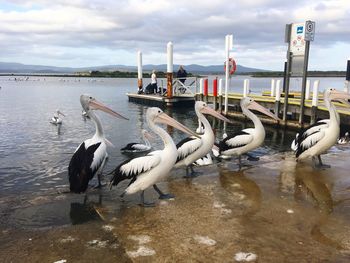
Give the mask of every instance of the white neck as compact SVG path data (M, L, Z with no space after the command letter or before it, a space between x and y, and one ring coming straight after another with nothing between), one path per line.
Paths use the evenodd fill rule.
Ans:
M145 134L142 134L142 137L144 142L146 146L151 146L149 141L146 137Z
M204 127L204 134L200 136L203 138L203 137L207 137L209 141L208 142L208 143L212 141L213 144L214 142L214 134L211 126L209 122L206 117L205 117L203 113L202 113L196 109L196 113L198 117L199 121L199 123L202 123Z
M248 109L244 107L242 107L242 111L244 115L245 115L250 119L253 121L254 125L255 128L261 130L259 129L264 130L264 128L259 118L252 112Z
M149 128L155 133L159 135L162 140L164 144L164 150L167 150L172 151L177 153L177 149L175 144L173 140L169 134L163 129L154 123L153 121L149 121ZM176 155L177 154L173 155L176 156Z
M330 125L335 125L339 126L340 120L340 118L335 106L334 105L329 97L330 96L326 96L325 98L324 96L324 101L325 105L329 112L330 116Z
M103 137L104 135L104 133L101 122L97 115L95 114L93 110L89 110L88 113L88 114L95 124L96 131L95 134L96 135L100 137Z

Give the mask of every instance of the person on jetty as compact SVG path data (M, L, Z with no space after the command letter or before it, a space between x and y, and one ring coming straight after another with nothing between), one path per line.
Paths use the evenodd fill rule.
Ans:
M182 84L184 84L187 76L187 72L186 71L182 65L181 64L177 72L177 77Z
M152 70L151 78L151 82L145 89L145 93L148 94L152 94L157 93L157 82L156 71L154 70Z
M157 93L157 79L156 74L155 72L157 71L153 70L152 72L151 79L151 93Z

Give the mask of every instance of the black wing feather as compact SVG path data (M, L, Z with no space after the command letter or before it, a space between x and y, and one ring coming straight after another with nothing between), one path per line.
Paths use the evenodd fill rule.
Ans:
M242 131L235 133L226 137L226 138L219 142L218 147L219 147L219 151L220 153L227 150L235 148L237 148L241 147L245 145L245 143L239 144L235 146L229 145L226 142L231 139L237 136L242 135L249 135L249 133Z
M318 122L317 122L311 125L306 128L301 129L297 138L296 137L296 141L297 145L300 145L302 142L304 140L309 136L312 134L307 134L306 131L311 128L326 124L325 122L320 121ZM319 131L314 131L316 132L312 133L313 134Z
M127 174L123 172L120 168L125 164L131 161L132 159L132 158L123 162L117 166L113 172L112 171L113 176L110 182L113 184L111 185L117 185L122 181L128 179L130 179L135 178L136 181L136 177L136 176L132 174Z
M128 143L126 146L121 149L121 151L132 150L134 150L133 146L136 144L139 144L137 143Z
M100 164L99 163L93 171L91 168L91 164L92 164L95 151L97 150L101 143L100 142L96 144L89 146L88 149L85 149L85 141L80 146L78 150L74 153L72 157L68 168L68 172L70 187L70 191L76 193L81 193L86 191L89 182L93 177L103 161L103 159Z

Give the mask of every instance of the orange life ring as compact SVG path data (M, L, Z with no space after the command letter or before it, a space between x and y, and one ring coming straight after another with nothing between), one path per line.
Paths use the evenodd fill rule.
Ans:
M233 58L229 58L229 74L232 75L234 74L237 68L237 66L235 60ZM226 73L226 62L225 60L224 66L224 70Z

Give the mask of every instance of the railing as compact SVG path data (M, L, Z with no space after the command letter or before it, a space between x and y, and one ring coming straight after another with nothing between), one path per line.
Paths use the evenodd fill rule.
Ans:
M173 80L173 96L181 96L183 97L194 96L196 92L197 88L197 77L189 77L185 78L179 78L181 79L175 78ZM181 81L184 80L183 82Z

